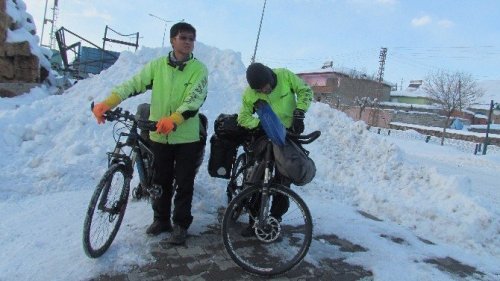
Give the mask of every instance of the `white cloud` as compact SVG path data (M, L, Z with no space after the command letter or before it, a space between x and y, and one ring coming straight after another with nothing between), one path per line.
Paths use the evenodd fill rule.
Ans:
M429 16L423 16L421 17L412 19L411 23L414 27L418 27L430 24L432 21L431 17Z
M443 19L445 20L440 20L438 23L439 26L443 28L450 28L454 26L454 22L450 21L451 20Z

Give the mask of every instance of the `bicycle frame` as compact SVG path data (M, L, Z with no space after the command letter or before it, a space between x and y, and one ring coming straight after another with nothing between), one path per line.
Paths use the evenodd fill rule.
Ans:
M134 122L128 133L121 132L119 136L113 151L108 153L108 167L115 163L123 163L128 169L132 176L134 164L137 167L141 184L148 186L150 185L153 174L152 164L154 160L154 155L150 147L137 131L137 124ZM128 155L122 150L128 146L131 150ZM121 137L128 137L124 143L120 141ZM147 163L144 162L146 158Z

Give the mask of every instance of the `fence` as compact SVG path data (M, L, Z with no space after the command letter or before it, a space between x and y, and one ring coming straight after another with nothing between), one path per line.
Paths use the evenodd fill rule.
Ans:
M375 127L371 127L367 130L382 135L396 137L402 139L414 140L421 141L424 143L428 143L440 145L441 141L441 137L422 134L414 130L402 130L382 128ZM484 145L481 143L474 142L456 139L446 138L445 137L444 146L450 146L464 152L469 153L481 154L482 150L484 149ZM496 154L500 154L500 147L495 145L488 145L487 150L488 154L494 153Z

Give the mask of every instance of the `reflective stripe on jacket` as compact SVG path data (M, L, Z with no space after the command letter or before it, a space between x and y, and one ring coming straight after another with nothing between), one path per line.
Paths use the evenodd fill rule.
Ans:
M271 107L286 128L290 128L293 120L293 113L296 108L307 111L310 106L313 97L313 93L310 87L299 77L286 68L272 69L277 78L277 84L270 94L259 93L248 86L244 92L242 106L238 118L238 123L242 126L251 129L256 128L260 122L258 118L253 116L254 111L254 105L257 100L263 100L270 104Z
M187 143L199 141L199 123L198 111L206 99L208 83L208 71L205 65L196 59L192 58L186 62L182 70L175 66L169 65L169 61L168 57L162 57L147 63L140 72L131 79L113 89L113 92L120 96L122 101L128 97L140 94L152 88L150 114L149 120L156 121L163 117L168 117L174 112L181 113L185 120L172 132L167 135L150 132L150 136L151 140L161 143L177 144L178 143Z

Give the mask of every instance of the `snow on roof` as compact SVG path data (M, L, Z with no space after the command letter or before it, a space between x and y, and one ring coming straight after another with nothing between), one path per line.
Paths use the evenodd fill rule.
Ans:
M416 97L429 98L428 94L422 89L420 87L418 88L409 87L404 90L395 91L391 91L391 94L390 92L391 97Z

